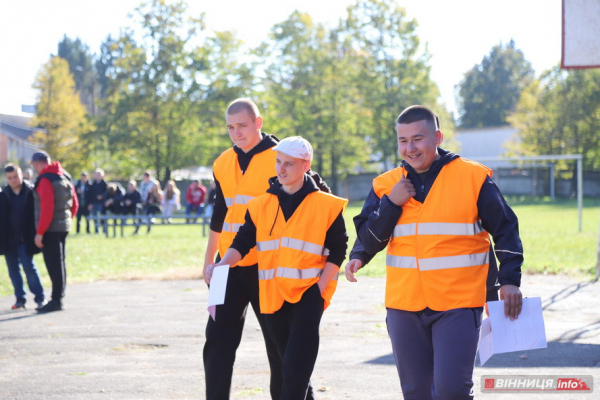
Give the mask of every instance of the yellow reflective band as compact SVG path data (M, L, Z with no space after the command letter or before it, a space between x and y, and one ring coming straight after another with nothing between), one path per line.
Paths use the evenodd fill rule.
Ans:
M416 259L415 257L401 256L396 256L387 254L386 257L386 265L390 267L399 268L417 268Z
M277 250L279 247L279 241L280 240L277 239L273 240L263 241L257 242L257 250L260 251L266 251Z
M467 267L483 265L489 263L489 251L484 253L463 255L420 259L419 262L419 270L424 271L446 269Z

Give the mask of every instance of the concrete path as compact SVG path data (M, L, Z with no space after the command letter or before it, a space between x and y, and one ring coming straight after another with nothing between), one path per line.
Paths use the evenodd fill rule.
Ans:
M64 311L42 315L29 310L14 312L9 310L14 298L0 298L0 399L36 400L41 399L204 399L204 378L202 362L207 293L206 287L199 281L109 281L69 286ZM313 378L319 399L402 399L385 324L385 310L383 306L384 279L360 278L358 284L350 284L342 277L332 305L325 314L322 324L321 348ZM481 393L481 375L536 375L541 374L564 375L586 374L595 376L594 393L590 395L573 395L573 399L600 398L600 284L580 282L566 276L524 276L522 290L527 297L542 296L549 349L494 355L486 365L475 369L475 398L490 399L535 399L560 398L552 395L514 394L501 396ZM260 331L254 315L249 315L236 363L232 393L234 399L268 399L268 368Z

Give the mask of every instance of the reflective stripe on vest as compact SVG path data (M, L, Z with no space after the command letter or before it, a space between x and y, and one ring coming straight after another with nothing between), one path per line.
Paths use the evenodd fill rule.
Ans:
M417 268L416 257L401 256L397 256L388 254L386 256L386 262L387 266L398 268Z
M466 223L418 223L418 231L419 235L458 235L462 236L467 235L475 235L482 232L484 230L480 220L472 224ZM417 224L412 223L410 224L402 224L398 225L394 228L393 237L397 237L415 235L417 228Z
M224 222L223 225L223 231L237 233L243 224L235 223L231 224L227 222Z
M237 204L242 204L246 205L248 202L254 198L254 196L236 194L234 199L234 203Z
M489 263L489 252L484 253L463 255L442 257L421 259L419 261L419 266L420 270L425 271L458 268L482 265Z
M302 240L285 237L282 237L281 241L277 240L273 240L257 242L257 251L266 251L277 250L280 246L306 252L312 254L325 256L329 255L329 249L325 248L322 246Z
M307 279L316 277L320 276L322 272L322 268L313 268L301 270L293 268L279 267L276 269L258 270L259 280L267 280L274 279L277 271L277 276L280 277L294 279ZM339 272L331 279L337 281L339 276Z
M227 197L224 198L224 199L227 207L231 207L233 204L233 198Z

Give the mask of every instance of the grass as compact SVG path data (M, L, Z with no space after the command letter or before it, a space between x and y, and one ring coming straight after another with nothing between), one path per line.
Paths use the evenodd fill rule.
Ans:
M91 282L100 280L169 279L200 279L207 238L202 237L202 227L198 225L156 226L148 236L143 227L138 235L132 237L133 227L126 228L126 238L106 238L101 235L80 235L70 234L67 240L67 265L68 283ZM578 233L576 200L556 200L524 198L508 198L509 203L519 218L521 235L525 253L524 272L541 273L562 273L577 276L593 277L596 263L600 209L598 201L585 199L583 213L583 231ZM384 262L385 252L381 252L358 274L365 276L383 276L385 272ZM350 203L346 217L351 246L357 236L351 219L360 212L362 203ZM0 268L0 296L12 295L13 291L6 268ZM34 260L41 273L43 284L48 295L51 285L41 255L37 255Z

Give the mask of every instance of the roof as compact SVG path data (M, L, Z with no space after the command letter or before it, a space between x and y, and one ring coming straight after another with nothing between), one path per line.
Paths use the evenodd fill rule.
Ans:
M28 141L29 137L35 132L39 130L38 128L35 128L28 125L29 118L17 116L10 115L0 114L0 133L13 138L21 140Z

